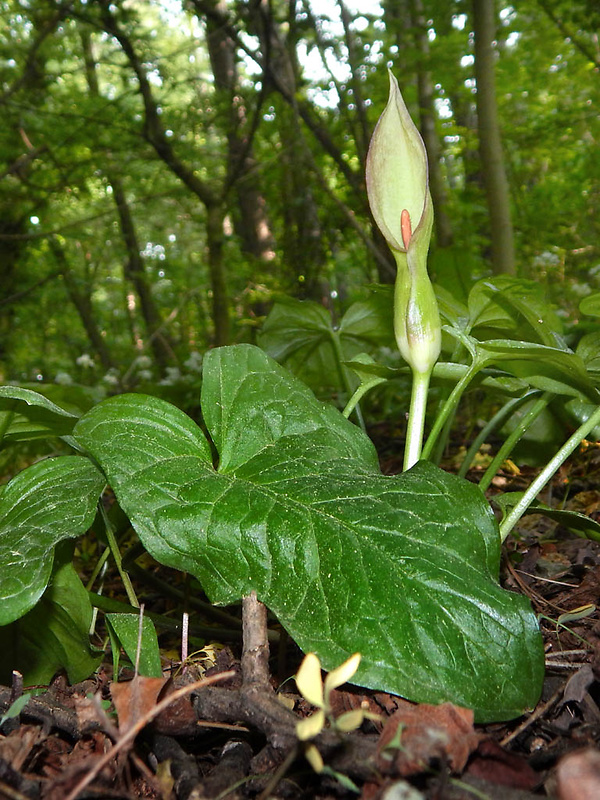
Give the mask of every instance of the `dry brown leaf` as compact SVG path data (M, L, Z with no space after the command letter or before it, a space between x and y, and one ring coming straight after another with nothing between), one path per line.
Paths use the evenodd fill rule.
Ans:
M417 705L401 700L398 708L386 723L379 740L378 749L378 765L382 772L396 774L404 777L422 772L434 761L445 761L454 772L460 772L464 767L470 754L478 745L480 737L473 729L473 711L447 703L437 706L423 704Z
M12 766L15 770L19 771L30 757L32 750L41 742L46 738L42 731L36 726L21 724L19 728L14 731L9 735L0 737L0 758Z
M480 743L467 769L467 774L481 778L491 783L508 787L530 791L534 789L540 781L540 777L523 757L506 751L496 742L490 739L486 739Z
M186 695L173 702L161 713L155 719L153 724L156 731L166 735L177 736L194 735L198 728L198 720L190 696ZM175 691L180 688L194 682L194 678L190 671L186 673L168 681L160 694L160 699L166 698Z
M150 678L137 675L129 682L111 683L110 688L112 698L118 717L120 734L124 733L131 728L151 710L157 703L158 697L168 678Z

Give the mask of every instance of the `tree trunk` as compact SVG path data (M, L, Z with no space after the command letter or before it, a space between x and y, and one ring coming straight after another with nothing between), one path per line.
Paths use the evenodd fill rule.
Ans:
M100 0L102 21L106 31L118 41L137 79L144 107L143 135L165 164L196 196L203 204L206 210L208 266L214 310L218 311L218 317L213 319L216 343L224 344L229 334L229 306L227 286L222 255L223 223L223 199L220 192L214 190L211 184L199 177L195 168L184 162L174 148L172 142L166 135L160 117L159 108L152 91L145 67L132 42L121 28L112 10L112 4L107 0ZM219 232L215 223L217 218L221 221L221 228Z
M17 268L24 249L24 240L19 237L25 236L26 230L25 217L9 218L12 213L10 209L4 212L4 217L0 222L0 379L4 380L3 362L7 360L10 350L10 341L13 325L14 309L9 301L17 286Z
M225 130L228 146L228 159L225 191L234 190L237 198L237 211L234 215L234 228L240 239L242 251L255 258L266 262L273 261L275 244L267 214L265 198L261 191L257 165L253 155L253 140L261 113L262 98L259 98L252 122L247 119L247 111L243 97L239 91L236 55L236 44L230 34L229 29L218 21L227 15L227 5L225 0L207 0L213 4L214 13L206 17L207 43L211 66L215 81L216 102L221 112L221 118L226 120Z
M97 324L92 304L90 288L86 286L82 288L70 267L63 248L59 244L54 237L50 237L48 241L50 247L60 269L69 298L74 305L93 351L98 357L105 372L117 367L111 356L106 342Z
M360 56L358 50L355 34L351 27L352 17L343 0L338 0L338 5L340 9L340 15L344 31L344 38L348 54L348 61L351 71L350 83L352 87L358 125L354 126L356 147L363 175L366 167L366 159L372 131L368 121L368 117L363 95L363 87L359 75Z
M437 247L449 247L453 240L452 228L446 210L447 200L444 180L441 167L441 146L435 123L434 91L429 70L430 49L424 8L422 0L412 0L411 8L413 29L415 34L415 42L420 55L417 74L417 83L420 118L420 131L428 154L429 176L429 183L434 209L434 222Z
M493 44L495 33L495 9L494 0L473 0L473 24L475 36L475 73L477 88L477 103L479 147L490 219L492 262L492 269L495 274L515 274L514 234L511 220L509 187L504 165L501 137L497 110L495 76L495 52Z
M147 279L144 261L141 252L133 219L121 180L114 174L110 174L110 180L119 217L121 233L126 249L126 261L124 270L125 278L131 281L140 302L140 309L143 320L148 342L155 360L161 371L165 370L169 363L175 360L173 351L162 329L163 322L155 303Z
M208 261L212 291L212 315L214 327L214 346L221 346L230 343L230 318L227 298L226 281L223 260L223 238L224 210L217 205L207 208L207 220L206 225Z
M162 330L163 323L147 281L144 261L140 249L134 222L120 176L113 167L107 165L103 171L111 185L119 219L122 238L125 245L127 257L124 271L126 279L130 280L140 301L140 308L149 345L158 367L163 372L172 360L174 355L166 334ZM80 33L85 66L86 78L90 92L96 97L100 94L90 34L85 30Z
M37 144L35 148L28 140L27 131L22 128L23 109L27 106L39 109L45 104L47 90L46 55L43 44L54 35L57 27L67 14L66 8L48 9L48 13L31 15L31 41L21 73L11 84L7 84L9 72L4 74L0 102L3 128L7 133L4 137L3 144L1 177L3 189L2 200L2 216L0 220L0 308L0 346L0 380L4 379L4 362L9 361L14 312L14 301L20 294L18 288L24 281L18 267L24 259L27 248L28 218L32 211L31 196L23 203L22 185L27 186L34 159L47 150L46 144ZM36 193L34 209L38 215L48 200L48 191ZM62 191L62 186L56 191Z

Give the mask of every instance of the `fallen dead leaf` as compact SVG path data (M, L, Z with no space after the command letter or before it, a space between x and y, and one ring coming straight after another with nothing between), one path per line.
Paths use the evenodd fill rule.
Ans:
M0 737L0 758L10 764L17 771L21 770L24 764L29 759L32 749L46 738L42 731L37 726L21 725L18 729L9 735Z
M167 680L166 678L150 678L137 675L129 682L111 683L110 688L112 698L118 717L120 734L124 733L131 728L141 719L156 705L159 695Z
M447 703L437 706L423 704L415 705L405 701L400 701L399 707L386 723L380 737L378 748L378 766L383 773L392 773L405 777L419 773L428 768L431 762L440 760L447 763L453 772L459 772L463 769L471 752L477 747L481 737L473 729L473 711Z
M486 739L479 744L466 770L466 774L480 778L494 784L529 791L533 790L539 783L539 776L523 757L506 751L496 742L491 739Z

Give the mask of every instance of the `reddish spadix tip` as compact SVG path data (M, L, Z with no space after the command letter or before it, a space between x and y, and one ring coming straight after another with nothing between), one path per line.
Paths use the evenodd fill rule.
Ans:
M410 240L412 235L412 227L410 215L407 209L403 209L401 213L401 232L403 243L405 248L408 249Z

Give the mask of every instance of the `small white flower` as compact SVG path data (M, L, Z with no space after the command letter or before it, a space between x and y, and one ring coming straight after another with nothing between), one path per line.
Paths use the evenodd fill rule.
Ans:
M92 357L87 353L80 355L76 360L76 365L86 368L90 368L94 366L94 361Z
M193 372L200 372L202 367L203 358L202 354L196 351L192 351L187 359L184 363L184 365L188 371Z
M61 371L56 374L55 379L55 383L61 385L71 385L73 382L73 378L66 372Z
M167 367L166 372L166 376L160 381L160 385L170 386L174 384L181 379L181 375L180 371L178 367Z
M110 386L117 386L119 383L119 377L117 371L113 369L111 369L103 376L102 381Z

